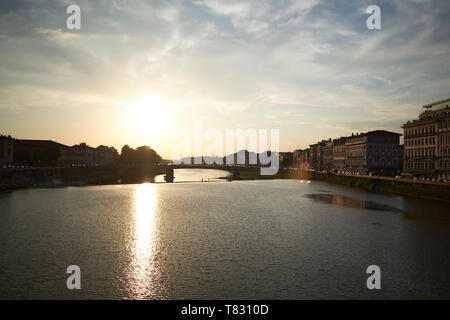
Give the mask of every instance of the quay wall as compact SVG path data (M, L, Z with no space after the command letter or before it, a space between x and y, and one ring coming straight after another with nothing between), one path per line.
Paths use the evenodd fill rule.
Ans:
M153 181L154 177L165 172L164 167L150 166L138 166L134 167L128 166L99 166L97 167L78 167L42 168L0 169L0 185L6 186L41 187L98 184L133 183L138 183L144 181Z
M58 168L42 168L0 169L0 192L6 192L20 188L29 187L51 187L75 185L131 183L153 182L156 175L164 174L167 168L166 166L150 165L124 166L118 165L116 166L82 167ZM339 184L362 189L366 191L386 193L450 202L450 183L383 177L347 175L323 172L319 172L285 169L280 169L275 176L260 176L258 168L238 168L241 177L237 178L242 180L253 179L293 179L316 180ZM234 169L223 168L233 173ZM219 169L214 166L210 169Z
M294 173L281 173L291 178L324 181L331 183L334 183L362 189L366 191L373 192L388 193L407 196L450 202L450 183L427 181L385 177L363 176L348 175L320 172L298 171Z

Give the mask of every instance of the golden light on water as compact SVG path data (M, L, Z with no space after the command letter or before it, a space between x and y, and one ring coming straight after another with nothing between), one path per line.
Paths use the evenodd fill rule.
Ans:
M158 276L158 272L155 261L156 243L156 226L155 215L157 207L157 194L154 184L146 183L138 186L135 195L134 230L133 237L131 262L128 271L128 285L130 298L135 299L151 298L156 294L155 289L155 281Z

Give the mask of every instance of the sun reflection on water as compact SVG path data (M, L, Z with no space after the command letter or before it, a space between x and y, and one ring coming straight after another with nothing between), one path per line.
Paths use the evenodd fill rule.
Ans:
M128 286L130 298L137 299L152 298L157 294L155 284L155 282L158 276L158 272L155 260L156 244L155 216L157 205L157 194L154 184L147 183L138 186L136 190L135 197L134 224L133 240L131 251L131 261L128 270Z

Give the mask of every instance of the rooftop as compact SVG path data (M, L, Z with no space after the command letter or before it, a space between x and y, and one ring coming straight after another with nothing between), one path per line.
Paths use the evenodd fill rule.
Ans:
M364 132L353 134L352 132L352 135L347 137L348 138L356 137L360 137L368 135L385 134L396 135L401 136L402 134L385 130L374 130L372 131Z
M449 98L439 101L424 105L423 108L430 109L428 108L433 108L433 110L435 110L447 107L450 105L450 98Z
M62 147L67 147L67 146L60 143L56 142L52 140L39 140L21 139L17 139L16 142L21 145L36 146L46 146L50 145Z

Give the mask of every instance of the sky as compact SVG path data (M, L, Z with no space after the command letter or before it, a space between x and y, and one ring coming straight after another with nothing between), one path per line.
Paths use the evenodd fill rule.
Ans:
M119 150L125 144L132 146L149 145L164 157L169 157L174 144L171 133L180 128L193 130L195 120L201 120L205 129L280 129L280 151L292 151L324 139L350 135L354 132L382 129L402 133L401 124L417 117L424 104L450 97L450 2L446 0L347 1L321 0L237 1L233 0L149 1L1 0L0 8L0 132L24 139L50 139L69 145L85 142L92 146L113 145ZM81 8L81 30L68 30L66 7L73 3ZM381 8L381 30L369 30L366 25L368 6L374 4Z

